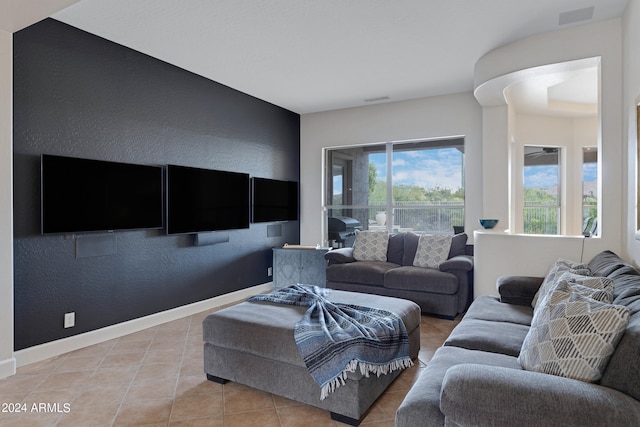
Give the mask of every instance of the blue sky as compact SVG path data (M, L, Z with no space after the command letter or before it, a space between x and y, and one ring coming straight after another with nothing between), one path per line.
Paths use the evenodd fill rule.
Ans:
M557 166L530 166L524 168L525 188L550 188L558 183L557 172ZM597 180L597 163L587 163L583 165L583 180L586 182L593 182Z
M393 185L401 185L420 186L426 189L438 187L450 189L454 192L462 186L462 153L453 148L440 149L393 152ZM374 164L377 170L377 180L386 180L387 173L385 153L378 153L369 155L369 161Z

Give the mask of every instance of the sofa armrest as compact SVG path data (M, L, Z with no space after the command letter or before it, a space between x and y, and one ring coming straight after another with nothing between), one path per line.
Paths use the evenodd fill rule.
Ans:
M497 279L496 285L500 296L501 302L518 305L531 306L534 297L541 285L544 279L543 277L521 276L502 276Z
M347 263L354 262L356 261L353 255L353 247L347 247L343 248L335 249L329 251L325 253L324 258L329 261L328 265Z
M453 270L472 271L474 266L473 256L467 255L457 255L447 260L440 264L439 270L445 272Z
M446 418L446 422L458 426L493 426L508 425L531 426L535 425L564 426L637 426L640 418L640 402L619 391L591 383L540 373L509 368L474 364L460 364L448 369L443 380L440 401L440 408Z

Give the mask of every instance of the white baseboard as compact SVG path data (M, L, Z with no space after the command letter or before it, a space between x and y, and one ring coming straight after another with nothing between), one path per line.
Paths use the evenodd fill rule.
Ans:
M16 360L15 358L11 358L9 359L0 361L0 379L9 377L10 376L15 375L16 371Z
M14 352L14 357L7 362L13 361L13 371L5 376L15 375L15 368L37 362L85 347L103 342L167 322L198 313L207 310L211 310L247 298L256 294L271 291L274 283L270 282L226 294L202 301L168 310L85 333L28 348ZM0 362L0 378L3 377L4 362Z

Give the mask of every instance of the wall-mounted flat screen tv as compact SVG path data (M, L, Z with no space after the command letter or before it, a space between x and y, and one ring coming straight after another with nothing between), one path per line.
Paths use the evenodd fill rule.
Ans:
M163 172L161 166L142 165L42 154L41 159L41 219L42 233L64 233L163 228Z
M284 221L294 221L298 219L298 183L293 181L287 181L253 177L252 180L252 222L257 223L261 222Z
M249 228L250 202L249 174L173 165L168 165L166 174L167 234L174 234L195 233L209 231L238 229Z

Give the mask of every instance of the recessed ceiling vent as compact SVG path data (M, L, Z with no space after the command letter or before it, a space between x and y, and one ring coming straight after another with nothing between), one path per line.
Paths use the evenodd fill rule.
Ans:
M559 25L565 25L578 22L592 19L595 7L594 6L586 8L565 12L559 14Z

